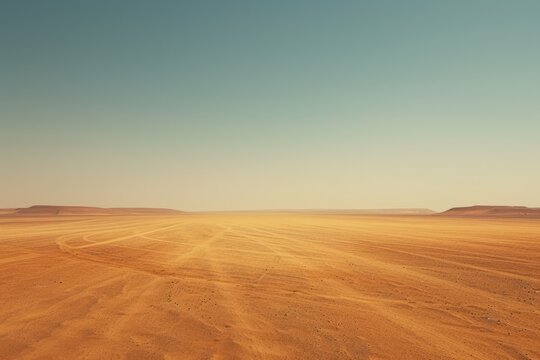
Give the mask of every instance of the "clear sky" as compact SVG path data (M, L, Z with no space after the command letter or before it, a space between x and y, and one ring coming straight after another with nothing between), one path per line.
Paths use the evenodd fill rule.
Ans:
M459 205L498 204L540 206L540 2L531 0L395 1L279 1L51 1L4 0L0 9L0 207L17 207L37 204L170 207L187 210L298 208L366 208L427 207L440 210Z

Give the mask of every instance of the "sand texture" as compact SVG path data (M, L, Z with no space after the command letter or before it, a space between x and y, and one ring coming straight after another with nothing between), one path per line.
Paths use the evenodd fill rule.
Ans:
M540 219L504 218L470 218L431 216L369 216L326 214L251 214L202 214L131 216L0 216L0 359L540 359Z
M147 215L162 215L179 214L183 212L171 209L153 208L105 208L81 206L65 206L43 205L35 205L27 208L9 209L0 209L0 214L8 214L20 216L43 216L66 215Z

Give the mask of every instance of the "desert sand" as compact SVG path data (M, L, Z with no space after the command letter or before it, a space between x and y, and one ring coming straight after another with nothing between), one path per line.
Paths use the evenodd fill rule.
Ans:
M199 214L132 216L62 216L0 215L0 359L540 359L540 219L516 218L464 218L448 216L380 216L294 213L295 214Z
M155 208L105 208L81 206L65 206L43 205L36 205L25 208L9 209L4 209L4 214L28 216L76 215L162 215L179 214L183 212L171 209ZM0 209L0 214L2 214L2 209Z

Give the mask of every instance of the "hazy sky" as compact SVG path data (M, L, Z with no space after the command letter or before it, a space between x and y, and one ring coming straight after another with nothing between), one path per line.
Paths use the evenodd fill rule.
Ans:
M506 204L540 206L540 1L476 0L450 1L315 1L311 0L263 1L48 1L4 0L0 9L0 208L44 204L171 207L188 210L291 208L359 208L426 207L436 209L475 204Z

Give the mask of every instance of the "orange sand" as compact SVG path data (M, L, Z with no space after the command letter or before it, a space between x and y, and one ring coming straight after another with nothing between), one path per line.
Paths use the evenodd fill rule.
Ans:
M292 214L190 214L142 216L0 216L0 359L540 359L540 219L457 218L434 216L379 216Z

